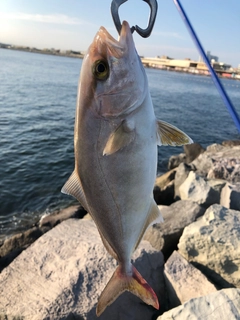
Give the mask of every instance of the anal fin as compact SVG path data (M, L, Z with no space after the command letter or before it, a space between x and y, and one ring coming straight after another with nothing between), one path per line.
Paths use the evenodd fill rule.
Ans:
M62 193L69 195L71 195L77 199L84 208L85 210L89 212L86 198L84 192L82 188L81 182L75 170L74 170L72 174L65 184L64 185L61 190Z
M96 310L97 316L100 316L106 308L116 300L119 295L125 291L129 291L138 297L147 304L152 306L157 309L159 309L159 304L158 299L154 291L133 265L131 265L131 274L126 274L120 264L115 271L112 277L108 283L100 296Z
M156 223L160 223L164 222L163 218L159 209L153 198L151 203L147 217L147 219L143 228L140 234L135 246L135 251L138 246L148 227Z
M182 131L176 127L166 122L158 120L157 123L157 131L158 145L162 145L179 146L193 143L192 139Z
M108 252L112 257L118 261L119 261L117 254L115 252L112 247L106 239L102 233L98 227L98 230L102 241L104 245L104 246Z

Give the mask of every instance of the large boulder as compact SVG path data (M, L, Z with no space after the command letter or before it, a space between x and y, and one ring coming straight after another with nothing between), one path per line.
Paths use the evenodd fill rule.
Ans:
M176 172L176 168L162 175L157 177L155 182L154 191L153 189L154 198L157 204L160 205L169 205L174 202L174 180Z
M194 167L185 163L181 163L176 170L176 173L174 181L174 198L177 200L181 199L180 198L179 188L187 178L189 174L190 171L194 171Z
M161 316L156 319L158 320L187 320L185 319L193 320L191 319L200 320L240 320L240 289L231 289L226 289L212 293L206 296L196 298L188 301L182 305L169 311L165 313Z
M240 211L240 183L238 183L235 185L234 185L227 183L223 189L222 190L221 195L220 204L228 208Z
M26 250L21 253L0 275L0 318L17 318L28 320L57 319L96 319L96 306L99 296L115 270L117 263L106 251L102 243L95 225L93 221L85 220L70 219L63 222L43 235ZM133 263L142 275L154 289L159 299L163 313L165 307L166 295L163 273L163 255L152 248L148 242L142 241L133 256ZM151 307L146 305L138 298L129 292L125 292L110 306L103 313L98 319L118 319L125 320L135 318L151 319L156 311Z
M171 170L177 167L182 163L186 162L186 154L184 153L182 153L178 155L174 155L169 158L168 165L168 170Z
M187 178L179 188L179 194L181 199L184 200L191 200L205 207L209 207L211 205L215 203L220 203L220 190L216 188L215 189L213 183L212 185L202 177L195 173L196 172L191 171L188 176Z
M239 257L240 247L240 215L239 211L229 209L217 204L215 204L209 207L202 218L185 228L178 245L180 254L190 262L194 263L204 274L220 288L236 286L240 288L240 261Z
M217 291L216 287L208 280L206 276L186 260L175 250L167 261L164 267L164 275L166 280L166 284L170 305L171 307L175 307L186 302L191 299L209 294L209 293Z
M0 272L6 267L24 250L28 247L41 236L42 236L44 232L48 231L50 229L46 228L33 227L25 231L14 235L4 240L0 247Z
M3 241L0 245L0 272L14 260L18 255L35 241L46 232L61 222L67 219L72 218L81 218L87 213L80 205L75 205L61 210L57 210L49 214L43 215L40 220L38 225L32 227L27 230L17 234L11 236Z
M63 221L72 218L76 218L80 219L84 217L87 213L85 209L80 205L74 205L64 209L58 210L55 211L50 214L46 214L42 216L39 222L39 226L42 227L48 227L52 228Z
M198 143L193 143L191 144L185 145L183 146L185 154L186 154L186 163L188 164L192 162L194 160L201 154L205 152L205 149Z
M198 156L192 163L196 167L197 173L201 176L207 177L213 179L211 178L223 179L229 182L240 182L240 146L238 145L231 146L231 145L222 146L216 145L218 146L209 146L206 151Z
M201 208L198 204L191 201L181 201L181 200L174 203L170 206L159 206L161 212L164 220L164 222L155 224L149 227L144 235L144 239L149 241L153 247L157 250L162 251L166 260L176 248L177 250L177 245L180 238L185 227L195 221L199 217L205 213L205 209Z

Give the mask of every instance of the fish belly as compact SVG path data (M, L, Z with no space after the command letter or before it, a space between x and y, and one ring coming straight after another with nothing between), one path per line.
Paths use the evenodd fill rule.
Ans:
M119 261L129 261L136 244L145 224L148 212L152 202L152 197L153 187L156 175L157 157L157 149L155 127L155 116L142 108L140 111L134 114L134 120L136 133L135 138L129 145L118 151L110 155L102 155L106 142L112 131L114 126L108 121L95 117L89 117L87 121L82 121L78 150L78 171L88 205L88 208L101 234L106 240L116 254Z

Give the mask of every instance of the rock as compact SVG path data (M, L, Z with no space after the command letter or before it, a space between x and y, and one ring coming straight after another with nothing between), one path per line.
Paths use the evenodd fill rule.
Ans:
M228 183L227 183L223 189L222 188L220 203L224 207L240 211L240 183L235 184L237 185L232 185Z
M197 174L203 177L207 177L209 170L211 170L212 169L214 160L212 158L211 154L210 154L206 152L204 153L199 155L192 163L192 165L194 165L196 169Z
M207 175L208 178L223 179L234 182L240 182L240 159L235 159L229 158L231 159L222 159L214 161L212 167L209 171Z
M221 179L206 179L207 182L211 188L212 188L219 193L220 196L222 191L222 190L224 186L225 186L227 182L225 180Z
M176 170L177 169L172 169L172 170L156 178L155 184L153 192L154 196L154 199L159 206L159 204L164 205L169 205L174 202L174 183L173 181L175 176Z
M49 229L43 229L36 227L34 227L26 231L15 235L11 237L6 239L3 243L0 248L0 272L6 267L25 249L30 245L37 239L46 231Z
M224 146L220 144L214 143L216 144L214 144L207 146L206 151L206 152L210 153L214 153L224 150Z
M222 144L224 146L229 146L230 147L235 146L239 146L240 144L240 140L226 140L228 141L223 141Z
M225 146L219 149L219 151L212 151L210 147L209 149L202 154L200 154L198 158L191 163L196 167L196 172L201 176L211 178L218 178L226 180L229 182L240 182L240 145L234 146Z
M169 205L173 203L174 201L174 181L171 181L170 183L161 190L156 186L154 188L153 193L155 202L159 205Z
M148 228L144 236L144 239L149 241L150 243L156 250L161 251L164 255L165 259L167 259L177 247L178 242L180 238L185 227L190 224L194 221L199 217L204 214L205 210L195 203L191 201L181 201L181 200L174 203L170 207L164 206L158 206L164 218L164 222L153 225Z
M81 206L77 205L76 205L60 210L54 212L49 215L44 215L41 219L39 223L40 227L47 226L51 228L55 227L56 225L65 220L71 218L83 218L86 213L87 213L85 209Z
M170 182L174 180L176 172L176 169L173 169L171 170L166 173L162 175L157 177L155 181L155 187L157 187L161 190L165 188Z
M161 316L156 319L158 320L183 320L187 319L192 320L192 319L201 320L231 320L240 320L240 289L223 289L225 290L218 291L205 296L192 299L180 306L169 311L165 313Z
M186 261L176 250L170 257L165 264L164 270L164 274L166 281L166 285L168 293L170 304L172 308L177 306L191 299L209 294L209 293L217 291L216 287L196 268L191 264Z
M179 252L183 257L196 266L212 281L220 288L233 287L231 286L240 287L240 261L239 257L240 247L240 215L239 211L228 209L218 204L215 204L208 208L203 217L185 228L178 244Z
M209 207L212 204L216 203L220 203L220 192L219 192L212 187L211 186L205 179L197 175L195 172L191 171L188 176L187 178L179 188L179 192L181 200L190 200L195 202L205 207Z
M146 305L138 298L129 292L124 293L110 306L104 312L99 318L96 317L96 305L100 294L116 268L116 261L108 254L103 246L96 227L93 221L73 219L68 219L46 233L41 237L26 250L21 253L0 275L0 317L20 317L25 320L60 319L119 319L124 320L136 318L150 320L156 312L154 308ZM166 299L166 295L163 274L163 255L152 248L148 242L142 241L133 256L133 263L143 276L153 288L158 296L163 313Z
M168 165L168 170L174 169L174 168L178 167L180 163L182 163L186 161L186 157L185 153L182 153L178 155L174 155L169 158Z
M185 154L186 154L186 163L188 164L190 163L197 158L200 154L205 152L205 149L198 143L193 143L191 144L185 145L183 146Z
M193 166L189 165L185 163L181 163L176 170L176 173L174 183L174 198L175 200L179 200L180 199L179 188L181 185L186 179L187 178L190 171L194 171L194 170Z

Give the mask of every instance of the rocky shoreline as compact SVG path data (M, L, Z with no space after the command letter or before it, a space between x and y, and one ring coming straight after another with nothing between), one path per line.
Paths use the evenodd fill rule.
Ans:
M123 293L98 319L141 320L156 319L160 320L175 319L240 319L240 141L226 141L221 144L214 144L204 149L198 144L184 146L184 153L169 158L169 171L155 180L154 197L164 217L164 223L151 226L145 234L143 240L133 256L133 263L157 293L160 303L159 312L144 304L136 297L129 293ZM42 218L37 225L30 229L7 239L0 244L0 319L96 319L95 310L98 297L115 269L116 261L110 257L103 246L94 223L84 209L79 206L72 207Z

